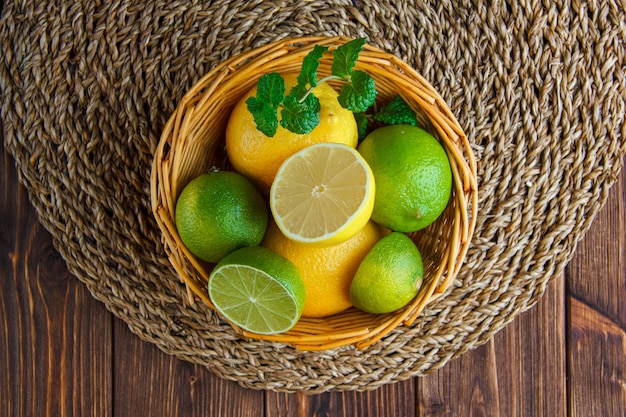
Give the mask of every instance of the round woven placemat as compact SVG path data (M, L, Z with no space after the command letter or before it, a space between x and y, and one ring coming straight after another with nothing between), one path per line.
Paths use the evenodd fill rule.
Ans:
M562 271L616 179L626 148L624 113L626 107L625 50L626 17L621 1L564 2L372 1L140 1L6 1L0 26L0 75L5 146L13 156L42 224L50 231L69 268L110 311L126 322L132 331L168 353L199 364L246 387L289 391L364 390L430 372L482 343L538 300L550 279ZM184 288L167 261L150 207L149 179L152 157L165 122L186 90L222 59L271 41L297 35L366 36L371 43L408 61L441 93L470 139L478 161L479 207L476 230L464 267L446 296L428 307L412 327L400 327L363 352L350 347L317 353L300 352L281 344L241 339L201 302L189 307Z

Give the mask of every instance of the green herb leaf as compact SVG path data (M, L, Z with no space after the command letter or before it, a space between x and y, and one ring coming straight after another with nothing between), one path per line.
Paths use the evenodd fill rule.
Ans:
M290 91L288 96L292 97L294 99L300 101L309 93L309 89L299 84L295 84Z
M359 38L350 41L338 47L333 54L333 61L331 67L331 71L333 75L343 78L351 78L353 68L357 62L358 56L363 46L366 42L366 38Z
M272 106L267 102L259 99L256 97L249 97L246 101L247 108L253 116L254 121L257 127L257 129L269 137L273 137L276 133L278 125L278 115L277 108Z
M338 101L343 107L356 113L365 112L375 101L377 94L375 83L370 75L362 71L356 70L352 73L352 84L344 84L338 97Z
M305 134L310 132L319 124L320 118L319 114L320 108L320 104L318 98L310 93L302 103L296 98L290 95L286 97L283 102L284 107L281 112L281 125L288 130L298 134Z
M305 57L302 64L301 71L297 79L299 86L307 90L317 85L317 70L319 66L319 62L324 53L328 50L328 46L323 46L315 45L313 49Z
M366 42L365 37L349 41L334 50L330 75L318 81L317 72L324 53L328 51L329 47L317 45L304 57L296 84L285 97L284 79L278 73L272 73L262 76L257 85L257 96L249 98L246 102L248 109L252 114L258 129L268 136L275 136L278 126L278 115L280 107L280 125L290 131L300 134L310 133L320 122L320 102L311 92L320 82L335 79L343 80L344 84L338 98L340 105L356 114L365 112L374 102L377 94L374 80L365 72L354 69L360 53ZM366 130L369 116L355 116L359 122L359 129L364 134Z
M258 99L267 103L273 107L277 107L282 103L285 92L284 80L280 74L276 73L270 73L262 76L259 80L257 87L257 97Z
M410 107L400 96L396 96L390 103L383 107L376 113L374 115L374 120L387 124L409 124L417 127L417 120L415 112Z
M278 123L278 107L283 101L285 91L284 80L278 73L270 73L261 77L257 85L257 93L256 97L249 97L246 101L247 108L253 116L254 121L260 131L269 137L273 137L277 131Z

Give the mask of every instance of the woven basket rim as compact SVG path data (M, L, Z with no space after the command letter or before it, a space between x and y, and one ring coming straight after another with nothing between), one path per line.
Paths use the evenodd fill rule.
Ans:
M468 139L446 103L430 84L413 69L397 57L370 45L365 45L356 67L382 79L389 79L406 101L424 112L447 151L453 168L453 192L454 212L451 219L449 243L432 279L426 279L417 297L407 306L397 312L381 315L368 315L354 308L326 319L302 319L291 331L276 335L259 335L248 332L231 323L237 334L245 337L290 344L301 350L323 350L349 345L362 349L376 342L400 324L411 325L427 304L442 296L456 277L467 252L476 222L477 198L477 173L476 163ZM231 93L245 79L249 85L270 69L296 66L314 45L326 45L332 48L351 40L346 37L312 37L308 36L275 41L232 57L216 66L202 77L184 96L164 128L153 162L151 181L151 194L152 210L162 234L162 241L169 260L187 289L189 304L199 299L215 311L206 291L209 272L206 265L188 252L177 235L174 219L175 201L180 190L194 175L182 175L177 168L198 161L190 161L189 152L179 158L180 146L196 146L195 142L220 143L221 137L207 137L206 125L197 120L224 105L219 98ZM236 91L246 92L249 88L240 88Z

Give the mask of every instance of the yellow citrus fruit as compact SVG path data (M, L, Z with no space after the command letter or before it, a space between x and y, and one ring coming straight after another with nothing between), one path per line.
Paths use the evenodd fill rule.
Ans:
M376 182L376 196L372 219L385 227L395 231L412 232L425 228L439 217L447 205L451 194L452 174L450 163L445 150L435 137L423 129L408 125L390 125L375 130L362 141L358 149L373 171Z
M277 225L287 237L298 242L318 246L328 246L340 243L348 239L358 232L370 219L374 205L375 193L375 186L373 174L367 163L356 150L346 145L333 143L318 143L305 148L288 157L278 170L270 191L270 208Z
M180 237L185 245L194 255L208 262L216 263L229 253L244 246L254 246L259 244L263 238L266 229L268 218L266 203L260 193L251 182L240 174L230 171L218 171L204 174L199 176L186 185L178 198L175 210L175 222Z
M379 314L392 312L405 306L416 296L423 280L424 269L421 255L414 243L407 235L399 232L393 232L377 242L364 258L355 275L350 288L350 298L355 307L367 312Z
M349 295L350 284L362 260L374 245L386 234L386 230L371 221L354 236L344 243L334 246L320 248L312 247L295 242L283 235L271 220L268 225L268 229L262 245L273 250L288 259L296 265L302 274L306 291L306 299L302 315L306 317L323 317L338 313L352 306Z
M248 110L245 101L250 97L256 95L256 87L241 98L234 108L230 116L226 132L226 148L229 159L235 169L250 179L264 192L268 192L277 170L285 159L294 153L314 143L327 142L342 143L355 148L358 140L358 132L356 122L352 112L342 107L337 100L338 93L326 83L321 83L313 89L313 93L320 101L320 124L308 134L298 134L288 131L279 125L277 132L273 137L268 137L257 129L252 115ZM287 92L296 82L297 74L284 75Z

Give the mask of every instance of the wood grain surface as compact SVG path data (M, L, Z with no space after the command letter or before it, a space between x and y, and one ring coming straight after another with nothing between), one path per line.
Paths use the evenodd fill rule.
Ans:
M483 345L425 377L387 385L370 392L327 393L318 395L288 394L249 390L220 378L201 367L169 357L153 345L143 342L90 295L85 286L72 276L54 248L50 234L39 224L24 187L20 186L14 160L2 149L0 156L0 416L273 416L487 416L491 417L538 416L622 417L626 415L626 192L626 177L623 172L563 275L554 277L540 301Z
M53 246L50 234L39 224L24 187L20 186L13 160L4 150L0 159L0 343L0 416L408 416L626 416L626 181L623 173L563 275L554 277L538 304L520 316L485 344L425 377L387 385L370 392L327 393L318 395L288 394L249 390L222 379L203 368L167 355L130 332L124 322L113 317L68 270Z

